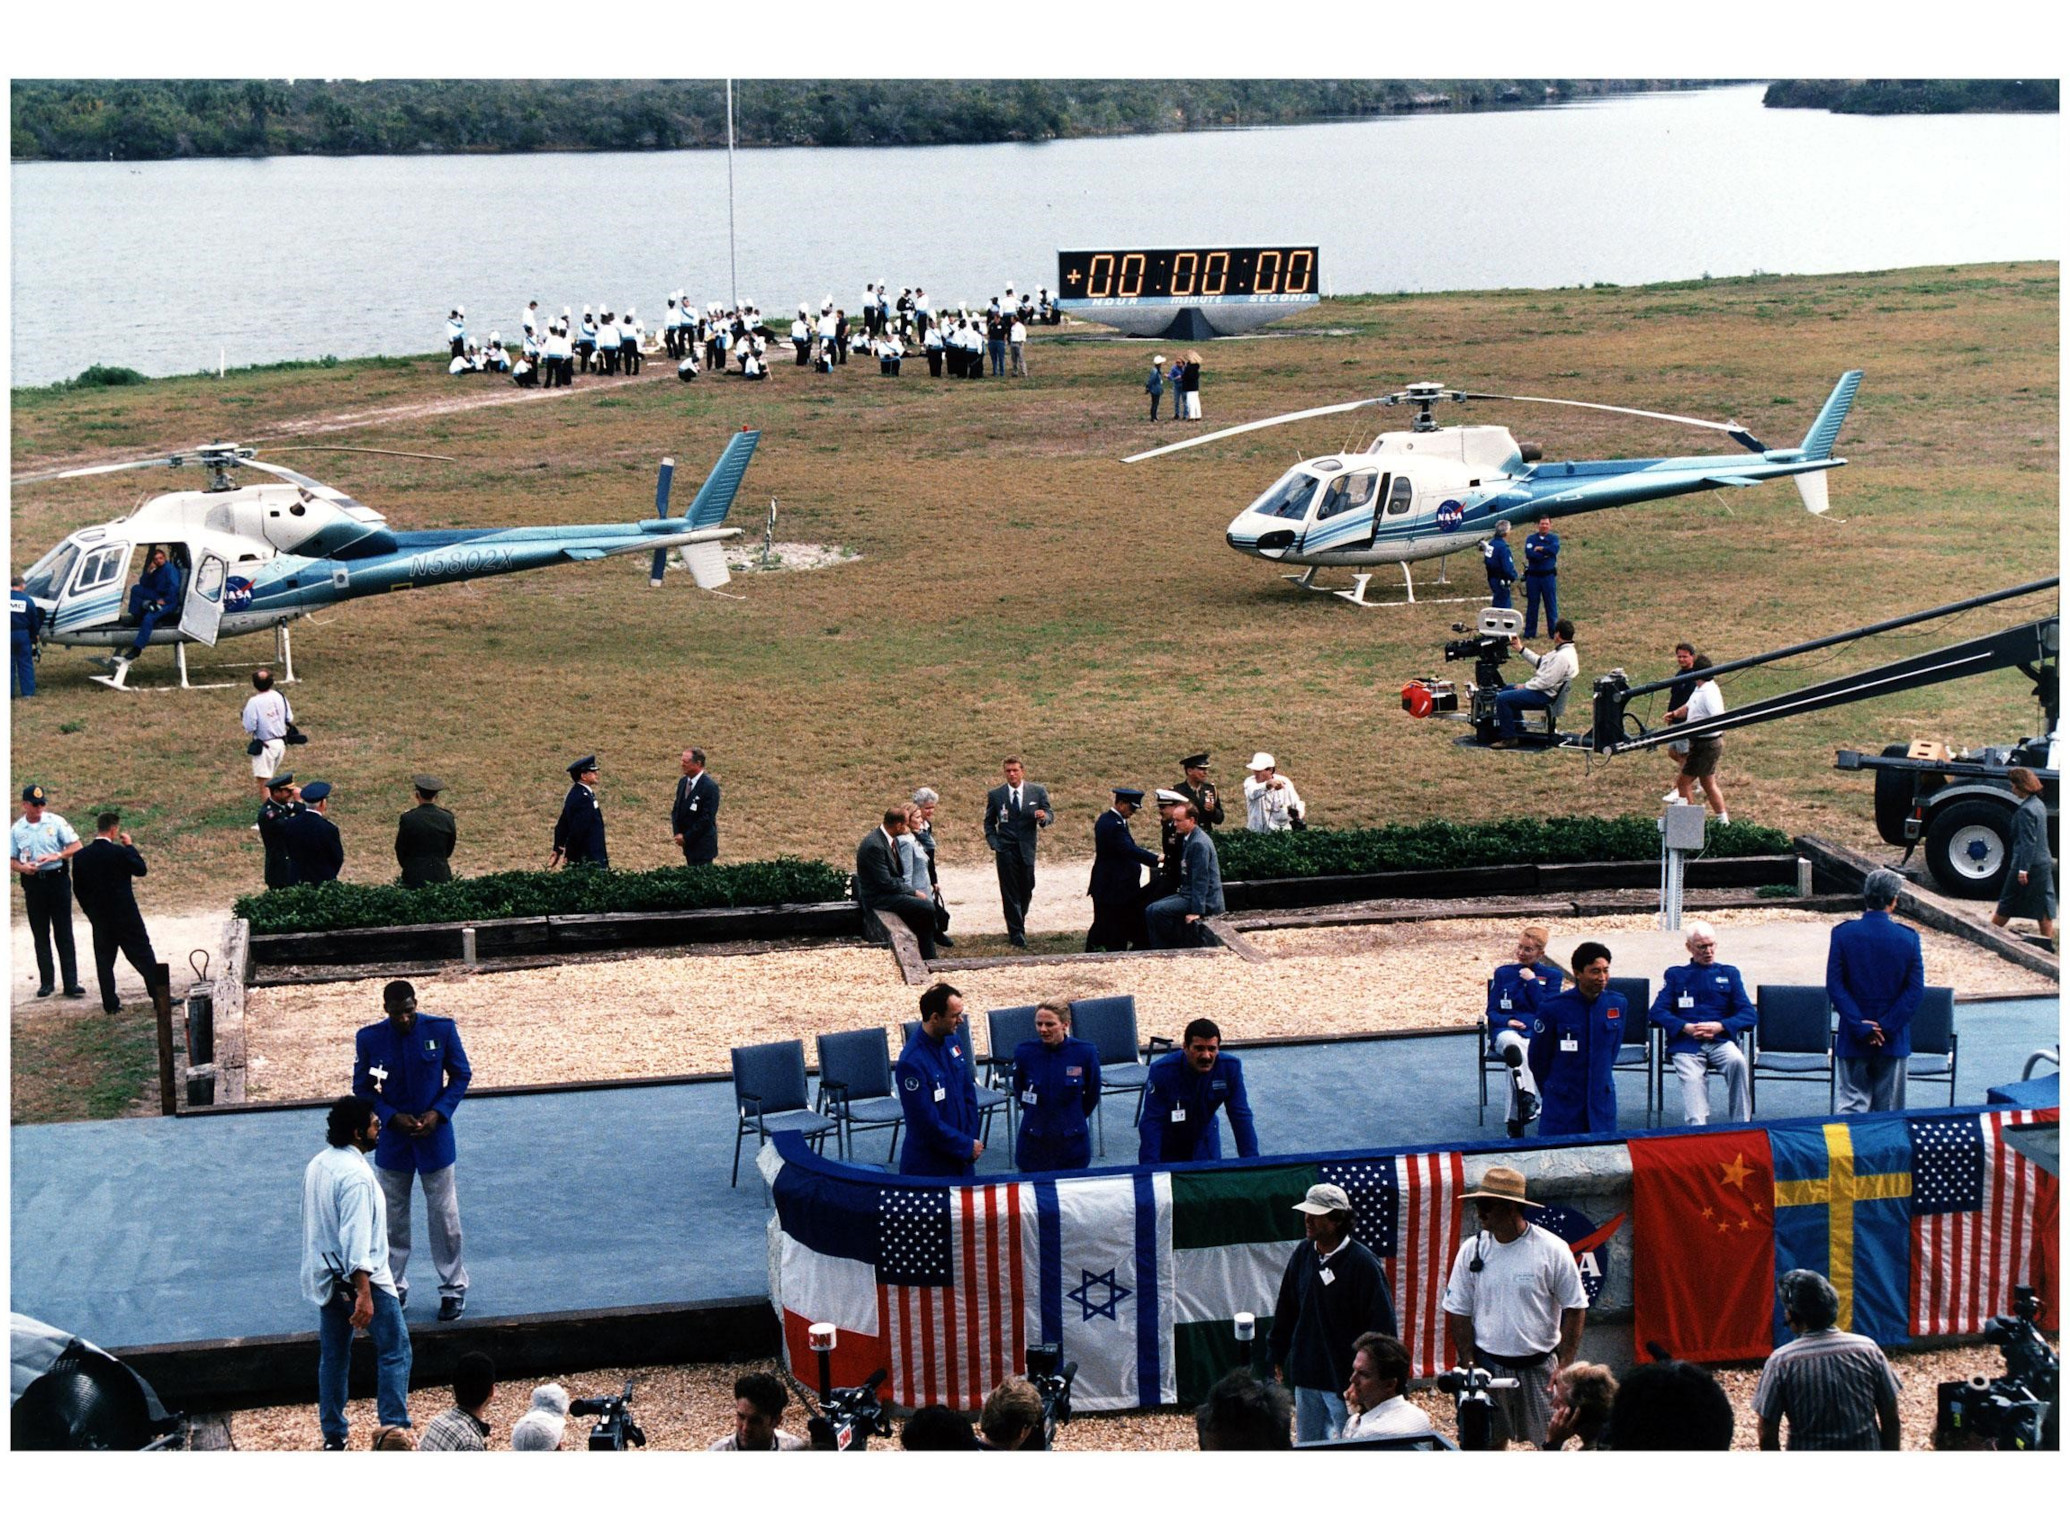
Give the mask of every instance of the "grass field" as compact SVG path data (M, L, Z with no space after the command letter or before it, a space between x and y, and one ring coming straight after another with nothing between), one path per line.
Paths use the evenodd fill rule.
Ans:
M656 867L674 857L665 822L681 747L701 742L725 791L721 846L728 859L796 852L844 863L883 807L923 782L941 789L945 856L977 859L983 791L1017 751L1060 811L1046 856L1085 856L1109 785L1171 783L1181 754L1210 747L1232 792L1252 749L1276 753L1322 825L1533 811L1644 812L1669 779L1662 759L1492 756L1453 748L1456 725L1411 720L1397 704L1405 680L1443 669L1440 643L1474 605L1367 611L1294 589L1222 543L1226 521L1292 461L1406 422L1371 412L1261 433L1134 468L1117 458L1183 432L1141 418L1148 343L1038 334L1026 382L884 379L863 363L827 379L780 364L767 384L677 383L660 367L638 385L385 423L317 441L452 454L453 464L267 451L335 482L406 528L634 519L651 512L655 462L671 453L694 484L738 424L766 431L733 520L755 531L772 495L783 538L853 546L864 557L839 568L739 577L724 600L624 559L352 603L297 629L297 715L314 740L290 764L332 781L352 879L388 880L393 827L414 770L441 774L462 828L456 871L543 864L571 758L596 751L615 864ZM1796 442L1843 369L1866 369L1825 521L1806 516L1787 483L1562 521L1562 608L1578 620L1584 680L1621 665L1638 681L1662 678L1685 635L1719 660L2053 572L2058 565L2058 267L2034 264L1612 288L1360 298L1326 302L1302 332L1207 345L1204 429L1384 390L1415 379L1741 420L1770 442ZM78 652L50 652L35 700L14 703L14 780L38 779L77 823L89 805L119 803L152 864L147 906L192 909L261 885L236 690L117 696L89 683ZM14 469L278 436L280 423L510 390L422 359L13 395ZM1722 779L1735 816L1869 845L1869 778L1832 772L1832 750L1924 735L2008 741L2036 725L2023 679L2000 675L1731 735ZM1557 459L1730 449L1671 425L1534 406L1485 404L1448 409L1451 422L1504 423ZM67 532L192 478L156 473L23 487L13 498L14 561L21 568ZM1726 686L1728 703L2009 623L2030 601ZM217 657L257 663L271 654L265 638L230 643ZM1453 566L1457 594L1482 588L1472 558ZM145 682L169 678L169 650L140 666Z

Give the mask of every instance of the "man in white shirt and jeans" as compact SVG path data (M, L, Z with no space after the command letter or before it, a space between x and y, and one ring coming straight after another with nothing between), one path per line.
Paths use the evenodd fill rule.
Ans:
M1526 1199L1526 1177L1516 1169L1498 1166L1487 1169L1479 1187L1461 1198L1474 1202L1481 1228L1457 1253L1443 1299L1449 1333L1462 1363L1479 1364L1497 1377L1514 1377L1518 1386L1492 1390L1490 1448L1501 1448L1512 1438L1543 1449L1550 1424L1553 1376L1573 1360L1581 1338L1588 1301L1573 1252L1561 1238L1524 1218L1524 1209L1543 1209Z
M1499 737L1490 747L1500 749L1519 747L1522 710L1549 710L1556 695L1577 677L1579 668L1578 655L1574 647L1575 626L1571 619L1562 617L1552 628L1556 646L1542 657L1523 645L1521 637L1511 636L1511 646L1536 667L1533 675L1520 686L1506 687L1496 695L1496 724Z
M378 1423L409 1429L408 1396L413 1351L390 1270L385 1198L366 1160L382 1130L370 1100L347 1094L334 1102L327 1117L327 1148L308 1162L303 1185L303 1251L299 1275L304 1294L319 1307L319 1415L325 1450L345 1450L349 1427L346 1415L351 1341L357 1332L370 1331L376 1356Z
M255 695L248 699L242 711L241 726L259 747L251 756L250 762L262 800L267 794L266 782L280 771L285 748L285 738L292 726L292 712L286 699L274 686L274 677L270 669L260 668L251 677Z

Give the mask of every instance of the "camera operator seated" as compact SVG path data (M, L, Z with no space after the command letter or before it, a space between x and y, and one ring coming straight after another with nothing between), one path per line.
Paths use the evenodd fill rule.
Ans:
M1754 1409L1760 1420L1760 1449L1783 1449L1781 1423L1789 1421L1789 1450L1850 1451L1899 1450L1900 1438L1896 1378L1880 1347L1870 1337L1838 1330L1839 1296L1828 1280L1814 1271L1793 1268L1777 1283L1786 1321L1796 1337L1775 1350L1765 1362L1754 1396Z
M778 1427L788 1403L786 1388L777 1376L768 1372L750 1372L737 1377L734 1385L736 1423L733 1431L713 1441L708 1450L715 1452L760 1452L806 1450L807 1441Z
M1394 1336L1368 1331L1355 1341L1351 1378L1343 1397L1351 1414L1338 1435L1342 1440L1366 1440L1419 1435L1433 1431L1432 1421L1423 1410L1408 1402L1404 1394L1413 1371L1407 1348Z
M1555 648L1542 656L1523 646L1521 637L1511 636L1510 646L1535 666L1535 673L1520 686L1506 687L1496 696L1496 722L1499 738L1489 747L1499 749L1519 747L1522 710L1549 711L1556 696L1578 676L1579 660L1574 646L1575 626L1571 619L1562 617L1553 629Z
M1006 1378L987 1398L980 1417L980 1448L993 1451L1038 1450L1043 1448L1043 1401L1033 1382L1022 1375Z

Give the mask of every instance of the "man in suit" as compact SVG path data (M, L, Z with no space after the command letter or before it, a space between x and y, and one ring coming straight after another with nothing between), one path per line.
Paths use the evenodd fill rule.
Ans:
M1180 888L1175 894L1152 902L1145 910L1150 948L1157 949L1199 945L1199 924L1205 917L1225 911L1218 855L1212 837L1200 826L1196 810L1190 801L1174 809L1174 827L1184 841Z
M563 810L554 830L554 846L548 869L554 869L564 862L570 866L581 864L609 865L604 822L595 789L598 779L597 759L593 754L571 763L567 770L572 784L564 800Z
M297 884L337 880L345 857L339 830L327 818L327 803L332 788L328 782L312 781L302 788L300 796L305 811L280 821L275 830L292 863Z
M1838 1019L1835 1052L1838 1113L1903 1110L1911 1049L1909 1027L1924 994L1922 950L1918 933L1892 919L1903 882L1897 872L1883 868L1869 874L1863 885L1864 912L1860 918L1840 923L1831 932L1826 984L1828 996Z
M1127 822L1140 808L1144 794L1139 788L1114 789L1114 804L1095 823L1095 856L1088 891L1094 906L1094 919L1086 939L1086 951L1119 951L1142 946L1145 940L1142 910L1141 867L1158 867L1158 855L1135 844Z
M710 864L716 860L718 852L716 819L720 802L720 789L706 771L706 754L701 748L691 747L681 755L682 775L677 787L671 818L674 843L682 850L686 864L692 866Z
M154 995L159 983L158 962L131 888L133 879L145 875L148 867L127 833L120 830L120 812L109 811L98 814L96 838L77 853L72 862L73 891L92 928L94 956L104 1012L115 1014L121 1007L116 995L114 963L118 951L127 958Z
M896 839L907 830L907 808L896 807L886 811L880 828L866 836L856 851L855 889L858 902L868 911L895 913L906 923L918 943L924 960L935 959L935 909L931 902L914 894L900 872Z
M986 842L993 851L1010 944L1026 948L1024 919L1034 891L1038 833L1053 820L1045 786L1025 781L1022 761L1010 756L1004 762L1004 782L989 793L984 828Z
M402 887L411 888L452 880L449 858L457 841L457 824L452 813L435 801L444 784L434 776L420 774L412 777L416 805L400 817L394 850L400 867Z

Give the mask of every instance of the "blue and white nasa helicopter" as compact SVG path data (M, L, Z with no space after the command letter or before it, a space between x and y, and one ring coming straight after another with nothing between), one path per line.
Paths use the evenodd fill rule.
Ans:
M44 641L70 646L114 648L115 654L97 661L109 672L89 678L124 691L141 622L128 610L132 561L139 548L164 547L177 578L176 598L146 642L175 646L180 688L190 688L185 646L273 629L284 682L294 680L288 623L344 600L618 555L651 553L651 582L660 585L668 552L678 547L698 588L712 589L729 581L722 543L740 531L723 525L761 434L743 427L726 445L708 477L680 518L668 515L674 461L661 462L654 518L625 524L537 526L484 530L398 531L357 499L304 474L256 459L253 449L222 441L161 458L67 469L15 478L17 484L161 467L199 466L208 475L205 488L153 496L127 517L74 532L28 569L24 590L44 612ZM244 488L231 475L241 468L281 480Z
M1475 548L1505 519L1520 527L1543 516L1560 518L1707 489L1745 487L1775 478L1792 477L1808 511L1823 515L1828 507L1826 471L1846 463L1831 453L1864 374L1853 369L1843 375L1799 446L1770 449L1735 421L1721 422L1581 401L1453 390L1432 382L1415 383L1396 393L1290 413L1201 435L1122 459L1134 463L1276 425L1374 407L1414 406L1410 430L1382 432L1366 450L1300 461L1229 524L1226 541L1238 551L1305 571L1284 576L1311 590L1319 569L1400 565L1407 601L1368 601L1364 595L1373 573L1358 572L1354 589L1328 591L1363 607L1417 603L1408 564ZM1519 442L1502 426L1438 426L1432 408L1444 401L1494 400L1555 405L1637 416L1723 432L1747 450L1742 454L1545 463L1538 445Z

